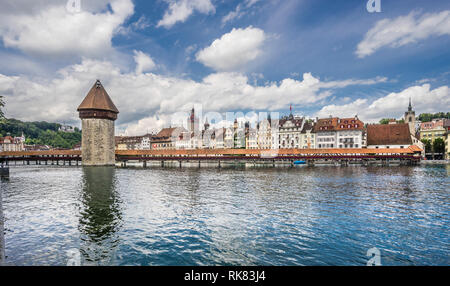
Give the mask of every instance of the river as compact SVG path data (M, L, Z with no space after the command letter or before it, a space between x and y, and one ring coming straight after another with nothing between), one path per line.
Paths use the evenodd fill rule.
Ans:
M450 165L417 166L375 167L352 166L348 167L325 166L289 168L134 168L39 166L11 166L10 179L1 181L0 212L4 216L5 261L7 265L364 265L368 262L367 250L375 247L379 250L381 265L450 265L450 191Z

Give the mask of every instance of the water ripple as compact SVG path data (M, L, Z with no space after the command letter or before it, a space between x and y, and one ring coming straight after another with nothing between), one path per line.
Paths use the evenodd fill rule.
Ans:
M450 166L442 165L414 167L326 167L279 169L212 169L166 168L132 169L25 166L11 168L11 179L1 183L5 221L7 263L19 265L64 265L68 262L67 251L74 249L80 253L81 264L88 265L366 265L366 251L375 246L381 251L382 265L448 265L450 244L449 235L449 205Z

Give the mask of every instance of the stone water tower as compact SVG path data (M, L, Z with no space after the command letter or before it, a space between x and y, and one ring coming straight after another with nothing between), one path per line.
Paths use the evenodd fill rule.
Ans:
M115 164L115 145L114 122L117 118L118 110L114 104L99 80L98 79L80 105L77 110L82 121L82 164L86 166L107 166Z

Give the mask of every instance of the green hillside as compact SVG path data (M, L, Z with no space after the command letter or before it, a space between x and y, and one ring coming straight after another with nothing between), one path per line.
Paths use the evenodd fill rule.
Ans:
M14 137L22 136L22 131L26 139L26 144L48 145L57 148L73 148L73 146L81 142L81 131L77 128L75 128L75 132L71 133L58 131L62 124L50 123L44 121L38 122L24 122L14 119L4 119L0 121L0 137L8 135L8 134Z

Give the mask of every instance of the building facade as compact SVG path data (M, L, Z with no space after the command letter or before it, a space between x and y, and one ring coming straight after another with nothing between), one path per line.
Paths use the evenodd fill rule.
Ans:
M412 145L412 139L410 133L410 129L409 124L403 123L399 124L369 124L367 127L367 148L385 149L394 148L407 148Z
M10 136L0 137L0 152L7 152L24 151L25 142L25 138L23 133L21 137L14 137Z
M446 130L444 127L444 120L442 119L433 119L432 121L428 122L422 122L420 126L420 139L425 139L430 140L432 144L436 138L441 138L445 141Z
M294 117L292 113L290 115L279 120L278 137L278 148L282 149L289 148L301 148L301 143L302 131L304 123L304 119L299 117Z

